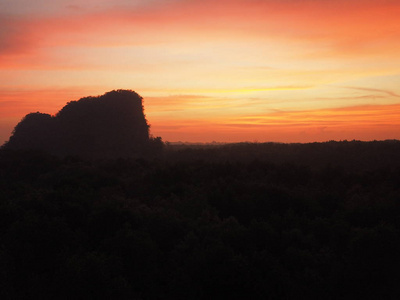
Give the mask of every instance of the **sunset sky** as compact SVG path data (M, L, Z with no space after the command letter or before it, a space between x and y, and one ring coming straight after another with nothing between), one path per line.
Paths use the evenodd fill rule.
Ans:
M305 142L352 139L363 140L400 139L400 0L130 0L0 0L0 145L8 139L14 126L28 113L37 111L54 114L68 102L86 96L100 95L114 89L132 89L144 98L145 111L153 135L162 137L164 141L213 142L263 141L286 142Z

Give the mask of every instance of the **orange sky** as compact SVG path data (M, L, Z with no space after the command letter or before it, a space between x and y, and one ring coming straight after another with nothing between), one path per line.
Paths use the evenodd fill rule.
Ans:
M55 114L66 102L90 95L98 95L114 89L133 89L144 98L145 110L153 135L160 136L166 141L219 142L253 141L300 142L352 139L400 139L400 16L400 2L393 0L229 0L112 0L83 1L71 0L3 0L0 4L0 143L8 140L13 128L26 113L38 111Z

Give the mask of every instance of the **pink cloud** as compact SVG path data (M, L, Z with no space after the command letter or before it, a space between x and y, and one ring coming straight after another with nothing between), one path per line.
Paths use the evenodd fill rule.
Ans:
M122 10L118 7L112 9L83 14L70 14L54 17L49 16L41 18L27 16L23 19L12 20L2 17L1 35L8 49L3 49L2 53L34 51L37 46L45 47L82 45L103 46L170 41L182 39L193 41L200 38L209 39L218 38L227 39L254 38L258 39L264 37L296 41L311 41L325 43L330 47L344 51L361 50L373 42L386 50L391 43L397 44L400 33L400 24L397 20L400 10L400 4L393 2L378 3L374 1L335 1L335 5L329 1L207 1L176 1L145 7L126 9Z

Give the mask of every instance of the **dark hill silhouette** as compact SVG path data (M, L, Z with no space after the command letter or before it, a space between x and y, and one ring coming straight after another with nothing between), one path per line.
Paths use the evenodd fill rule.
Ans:
M152 153L162 148L161 138L150 138L149 133L149 126L144 114L141 96L130 90L115 90L100 96L83 98L78 101L71 101L54 116L37 112L26 115L15 128L10 139L3 147L4 149L25 150L39 150L58 155L76 155L88 157L109 157L120 156L124 157Z

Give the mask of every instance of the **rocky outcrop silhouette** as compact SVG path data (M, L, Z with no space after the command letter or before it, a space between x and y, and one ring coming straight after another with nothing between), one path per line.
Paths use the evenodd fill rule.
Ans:
M88 157L126 157L155 152L161 148L163 144L160 138L152 138L149 134L149 126L145 117L142 102L142 97L130 90L115 90L100 96L83 98L77 101L71 101L54 116L38 112L27 114L15 128L9 140L3 147L4 149L27 150L40 150L59 155L76 155Z

